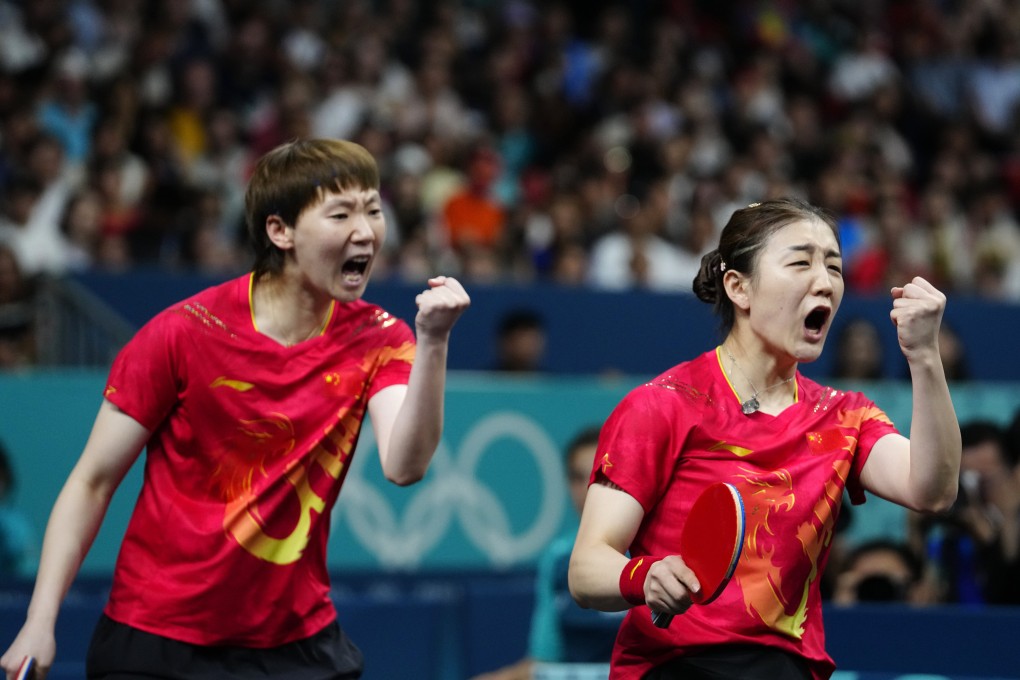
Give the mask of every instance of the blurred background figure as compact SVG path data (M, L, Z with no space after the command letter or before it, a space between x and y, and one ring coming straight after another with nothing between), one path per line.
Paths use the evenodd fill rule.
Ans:
M542 362L545 355L547 342L547 333L544 319L537 312L527 309L518 309L507 312L501 319L496 332L496 363L494 369L501 372L520 373L535 373L543 370Z
M499 176L502 161L497 151L484 143L469 153L465 183L448 198L442 208L442 219L445 240L460 259L462 269L472 274L471 279L499 278L499 262L488 262L498 257L505 235L506 211L495 196L494 185Z
M832 602L839 605L850 605L860 603L903 603L915 605L933 604L936 596L924 579L924 560L913 552L907 544L890 540L876 540L859 545L847 556L836 577Z
M10 458L4 445L0 441L0 580L29 578L34 574L36 557L34 532L27 518L14 504L15 475Z
M974 420L961 425L963 449L960 488L957 502L949 512L941 515L912 517L914 543L924 547L935 574L942 599L948 602L971 604L1020 604L1020 473L1016 450L1008 446L1004 428L992 421Z
M33 363L34 353L34 287L31 280L25 276L13 248L0 243L0 370L23 368Z
M947 380L954 381L964 381L970 378L966 355L966 349L962 340L954 328L943 321L939 334L939 349Z
M882 378L883 370L883 350L878 330L874 323L866 319L858 318L851 320L843 326L836 338L835 355L831 374L833 378L845 380L876 380Z
M608 664L618 628L625 612L605 612L580 608L569 593L567 578L568 566L576 532L576 523L583 507L597 450L599 426L590 426L577 433L566 448L565 463L569 493L574 511L574 524L571 529L552 542L540 558L536 578L535 604L529 633L528 656L512 665L476 676L473 680L531 680L538 664Z

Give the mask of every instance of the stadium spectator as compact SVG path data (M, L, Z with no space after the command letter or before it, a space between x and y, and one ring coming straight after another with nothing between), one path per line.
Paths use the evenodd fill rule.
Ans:
M838 605L851 605L861 603L900 603L918 605L934 603L934 594L924 578L924 560L916 554L905 544L889 540L874 540L854 548L844 561L836 578L832 602Z
M35 323L34 292L33 282L24 275L14 250L0 241L0 370L23 368L34 361Z
M576 516L575 527L549 544L540 558L536 577L535 602L528 639L528 654L518 662L502 668L475 676L474 680L530 680L537 675L536 668L544 664L608 664L622 614L583 609L574 602L569 592L567 581L567 568L576 530ZM573 507L578 517L583 508L598 441L599 426L593 426L579 431L566 447L565 464L569 492ZM570 665L561 666L569 676Z
M315 134L354 138L380 157L384 198L393 201L401 236L389 258L389 276L402 276L422 261L459 269L488 282L545 280L591 286L607 266L605 250L621 253L613 286L675 289L656 280L657 262L686 244L693 213L708 213L717 231L737 206L786 194L808 199L835 212L843 226L848 285L853 291L876 292L908 276L923 275L951 294L966 293L1020 302L1019 176L1013 129L1020 100L1017 13L1011 3L948 3L780 4L758 13L745 3L638 5L559 3L547 5L518 0L421 6L395 0L378 3L232 3L213 1L153 6L2 2L0 50L0 194L27 168L27 144L42 128L59 139L69 166L82 168L84 186L113 184L137 223L107 245L136 266L194 267L193 259L179 257L195 190L214 187L223 195L221 237L231 238L248 160L287 139ZM447 249L462 236L443 237L444 206L465 180L460 161L485 143L502 161L487 164L489 204L481 235L455 254ZM553 237L542 214L553 205L529 205L533 178L541 175L549 198L572 194L581 203L579 236ZM666 215L631 219L631 195L644 203L664 182ZM411 148L418 157L411 172L404 157Z
M16 477L11 459L5 446L0 442L0 579L19 578L28 578L33 574L36 558L35 532L24 513L14 503L14 493L16 486Z
M541 371L547 343L547 333L544 319L535 311L526 309L508 311L500 320L496 335L496 362L494 367L495 371L514 373L536 373Z
M849 321L837 331L833 366L831 372L832 377L843 380L877 380L883 376L883 360L884 354L878 329L870 320L857 318Z
M972 420L961 425L963 449L959 495L956 505L947 513L931 517L912 516L915 545L924 545L945 600L958 603L1011 605L1020 604L1020 588L1016 576L1020 567L1020 471L1015 451L1010 445L1004 428L991 420Z

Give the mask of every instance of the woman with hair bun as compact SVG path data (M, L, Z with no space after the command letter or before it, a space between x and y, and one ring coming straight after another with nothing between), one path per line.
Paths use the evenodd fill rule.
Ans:
M723 230L718 248L704 256L693 290L701 300L712 305L721 323L722 344L630 391L603 426L569 573L571 593L582 606L608 611L630 609L620 628L612 659L611 678L780 680L829 678L835 665L825 650L820 583L845 489L854 503L865 502L865 491L915 510L931 512L950 508L956 496L961 453L959 428L939 354L938 334L947 298L920 276L892 291L891 317L912 378L913 406L909 438L899 433L885 413L863 394L825 387L798 373L798 365L818 359L844 292L840 238L835 220L824 210L794 198L781 198L736 210ZM736 485L745 503L746 529L742 554L732 579L713 603L692 608L691 595L701 587L676 548L687 511L700 491L717 480ZM667 628L654 626L649 610L677 615Z

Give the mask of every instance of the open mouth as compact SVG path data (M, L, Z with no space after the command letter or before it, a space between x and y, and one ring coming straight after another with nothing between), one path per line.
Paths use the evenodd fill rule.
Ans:
M366 255L360 255L351 258L345 261L342 267L342 274L345 281L352 283L357 283L365 276L370 260L370 256Z
M819 306L812 310L807 316L805 320L805 327L813 333L820 333L831 315L831 308Z

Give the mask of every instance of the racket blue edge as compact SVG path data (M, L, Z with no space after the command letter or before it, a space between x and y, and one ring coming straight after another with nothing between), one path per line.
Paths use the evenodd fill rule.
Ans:
M735 543L728 570L718 590L709 598L704 603L710 602L718 596L734 574L737 565L743 548L746 529L746 513L744 503L741 495L734 485L726 483L726 486L735 499L738 510L737 521L738 525L737 534L737 539Z

